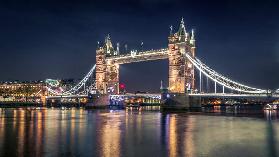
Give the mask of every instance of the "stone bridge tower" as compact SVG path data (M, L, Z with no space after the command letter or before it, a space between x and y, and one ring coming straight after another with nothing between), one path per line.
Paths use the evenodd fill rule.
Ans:
M105 38L105 42L103 46L98 46L97 50L96 51L96 87L101 94L118 94L119 92L119 65L111 62L107 62L106 58L108 57L115 56L119 54L119 49L115 50L114 49L109 35Z
M169 61L169 91L172 93L184 93L189 92L195 89L195 81L194 68L193 64L188 61L184 55L185 53L189 53L193 58L195 55L195 41L193 29L191 35L187 32L184 23L183 19L182 19L179 27L178 32L174 33L172 31L172 26L171 28L170 35L168 38L169 42L168 46L169 52L168 51Z

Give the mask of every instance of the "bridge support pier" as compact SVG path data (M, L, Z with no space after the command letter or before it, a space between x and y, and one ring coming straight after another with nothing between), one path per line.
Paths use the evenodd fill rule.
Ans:
M95 95L91 98L90 102L87 103L85 107L87 109L105 109L109 107L109 103L110 103L109 99L109 95L107 94L103 94L99 95Z
M163 96L165 99L162 104L161 106L162 110L193 110L191 109L200 110L201 108L201 101L200 97L193 97L186 93L168 93L167 95Z

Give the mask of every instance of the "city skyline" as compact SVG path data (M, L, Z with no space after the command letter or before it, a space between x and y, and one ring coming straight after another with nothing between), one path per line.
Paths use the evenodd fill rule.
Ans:
M11 2L1 4L2 15L0 16L4 24L0 27L2 36L0 38L1 43L0 52L1 56L0 65L2 73L0 77L0 81L11 80L33 80L51 78L82 78L95 62L95 53L98 41L104 41L105 35L110 34L115 47L118 41L122 47L127 44L130 49L139 49L143 41L143 50L166 48L171 24L177 31L181 17L184 17L187 31L194 27L196 34L197 56L213 68L233 79L258 87L275 89L279 87L279 76L276 72L279 64L279 53L278 29L279 23L275 18L279 14L276 10L277 3L270 1L251 3L247 2L234 2L228 1L220 3L216 2L211 3L205 2L204 6L194 2L188 2L189 8L183 10L184 3L180 1L150 1L129 2L125 1L107 3L107 8L98 9L98 6L106 5L98 1L76 4L72 2L68 3L62 2L44 2L40 4L32 1L28 3L21 3L16 5ZM164 60L120 66L120 81L125 83L128 88L142 90L155 90L159 88L161 79L167 82L168 74L168 63ZM177 10L174 14L171 10Z

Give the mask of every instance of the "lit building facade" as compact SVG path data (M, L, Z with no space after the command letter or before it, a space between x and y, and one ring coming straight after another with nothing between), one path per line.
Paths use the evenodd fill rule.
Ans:
M35 81L33 82L6 82L0 83L0 101L34 101L41 101L41 97L45 95L46 94L45 85L44 81Z

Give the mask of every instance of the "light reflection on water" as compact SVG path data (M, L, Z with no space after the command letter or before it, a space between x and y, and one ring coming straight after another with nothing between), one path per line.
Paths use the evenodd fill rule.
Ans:
M39 110L21 109L0 109L0 156L94 156L111 157L134 156L185 156L189 157L204 156L212 157L229 156L235 157L236 156L254 157L261 156L277 156L279 138L276 136L279 130L278 118L279 116L277 111L261 111L257 114L253 113L230 114L210 113L173 113L161 112L155 108L149 108L133 109L132 108L125 110L95 110L73 109L68 110L48 109Z

